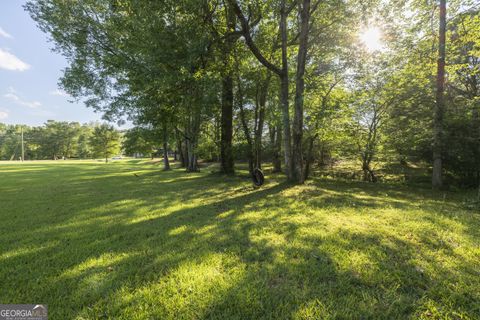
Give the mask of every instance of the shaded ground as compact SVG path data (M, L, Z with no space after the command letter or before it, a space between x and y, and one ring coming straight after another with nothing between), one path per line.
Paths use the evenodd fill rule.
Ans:
M434 193L429 190L396 185L314 180L301 187L282 183L281 176L269 176L264 187L255 190L247 178L212 175L208 169L189 175L179 169L163 173L157 165L135 161L106 164L97 162L31 163L0 166L0 302L5 303L48 303L50 319L283 319L373 319L474 319L480 317L480 214L464 205L465 193Z

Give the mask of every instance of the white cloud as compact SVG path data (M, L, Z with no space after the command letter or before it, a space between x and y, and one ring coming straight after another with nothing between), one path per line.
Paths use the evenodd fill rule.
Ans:
M12 36L0 27L0 36L2 37L9 38L13 38Z
M11 87L9 87L9 91L8 93L4 95L4 97L16 103L16 104L24 106L35 109L41 106L41 103L37 101L27 101L22 99L17 95L15 90Z
M8 118L8 113L4 111L0 111L0 120Z
M5 70L20 71L24 71L30 68L30 65L22 61L14 55L9 52L2 49L0 49L0 68L7 69Z
M50 95L56 96L69 97L69 95L64 91L59 89L55 89L57 90L50 91Z

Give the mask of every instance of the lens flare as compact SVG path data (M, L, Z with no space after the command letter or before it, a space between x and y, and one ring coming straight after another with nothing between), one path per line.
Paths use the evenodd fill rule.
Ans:
M370 27L361 32L360 36L360 40L362 44L366 47L366 49L372 52L375 51L380 51L384 49L384 46L382 42L382 33L380 29L376 27Z

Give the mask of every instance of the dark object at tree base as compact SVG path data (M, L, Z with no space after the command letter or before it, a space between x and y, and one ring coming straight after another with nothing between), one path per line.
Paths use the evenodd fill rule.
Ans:
M255 186L259 186L263 185L264 181L264 176L263 171L257 168L253 170L253 171L252 179Z

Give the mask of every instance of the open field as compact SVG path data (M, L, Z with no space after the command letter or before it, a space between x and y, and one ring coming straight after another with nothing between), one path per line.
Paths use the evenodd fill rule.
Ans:
M194 174L185 174L181 168L162 173L158 166L144 161L130 160L106 164L99 162L41 162L0 164L0 303L43 303L48 304L50 319L335 319L480 319L480 214L464 202L470 195L465 192L435 193L426 188L389 184L372 184L324 179L309 181L306 185L294 186L283 183L283 176L268 176L263 187L255 190L243 172L234 178L212 174L208 168Z

